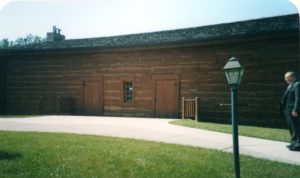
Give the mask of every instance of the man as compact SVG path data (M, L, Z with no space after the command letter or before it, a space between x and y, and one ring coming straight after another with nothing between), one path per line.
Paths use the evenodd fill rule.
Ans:
M299 103L300 101L300 82L296 80L296 77L294 72L287 72L284 77L285 81L287 82L288 86L282 98L282 110L287 122L291 137L291 144L286 146L291 150L300 150L300 107Z

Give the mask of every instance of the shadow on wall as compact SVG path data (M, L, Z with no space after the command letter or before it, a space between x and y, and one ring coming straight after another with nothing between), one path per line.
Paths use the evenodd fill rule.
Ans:
M68 97L50 96L41 96L39 99L39 113L42 114L73 114L74 100L72 97Z

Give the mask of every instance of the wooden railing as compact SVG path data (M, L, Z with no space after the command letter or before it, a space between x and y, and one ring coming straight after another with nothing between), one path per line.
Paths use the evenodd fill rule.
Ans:
M195 99L187 99L184 97L182 97L182 119L188 118L192 118L196 120L194 121L198 121L198 97L195 97Z

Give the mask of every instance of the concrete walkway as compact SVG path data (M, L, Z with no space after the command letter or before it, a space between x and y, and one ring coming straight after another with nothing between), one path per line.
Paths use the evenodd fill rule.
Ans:
M72 133L108 136L130 138L179 144L219 150L223 151L232 152L232 135L228 134L203 130L173 125L168 123L171 119L132 118L120 117L97 117L75 116L41 116L43 117L38 117L14 119L0 119L0 130L21 131L55 132ZM300 165L300 152L290 151L286 148L287 143L247 137L239 136L240 154L249 155L260 158L263 158L277 161Z

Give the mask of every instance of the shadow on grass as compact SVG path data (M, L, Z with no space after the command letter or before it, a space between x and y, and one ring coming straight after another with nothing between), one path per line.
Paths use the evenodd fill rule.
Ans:
M3 160L14 160L20 157L22 157L22 154L14 152L11 152L0 150L0 161Z

